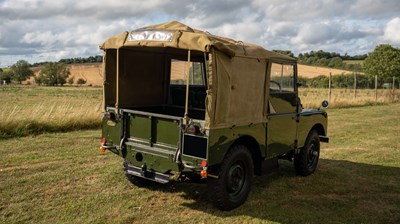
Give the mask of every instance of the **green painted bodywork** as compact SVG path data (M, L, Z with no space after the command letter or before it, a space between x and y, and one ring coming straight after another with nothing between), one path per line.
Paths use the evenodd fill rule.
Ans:
M266 149L266 124L255 124L253 125L229 128L210 130L209 141L209 148L208 165L215 165L221 163L227 152L234 143L241 140L252 141L257 144L257 148L252 150L257 150L261 157L265 157L267 152Z
M313 129L317 130L319 135L322 136L327 136L327 132L328 118L327 112L323 110L309 109L304 109L299 114L299 121L297 129L297 137L298 141L297 145L299 149L300 148L304 146L308 133Z
M269 92L268 109L265 113L265 122L240 126L234 126L227 128L220 128L204 129L204 120L191 120L190 125L195 125L200 128L198 133L190 133L191 136L201 138L204 148L198 149L207 151L204 158L183 154L184 135L188 134L187 127L183 125L182 116L172 115L167 115L157 111L149 112L124 109L118 111L112 107L107 107L105 111L114 114L111 119L103 118L102 137L107 139L106 146L115 146L109 150L129 161L133 166L144 167L148 170L169 174L184 172L199 172L202 168L202 161L206 159L208 167L215 167L221 163L232 146L237 143L245 145L251 152L257 161L262 161L274 158L290 153L298 153L300 148L304 146L307 137L311 130L316 129L320 136L327 136L327 113L322 110L316 110L302 109L297 92L297 85L290 91L281 90ZM298 80L294 75L294 84ZM197 150L196 145L192 147Z

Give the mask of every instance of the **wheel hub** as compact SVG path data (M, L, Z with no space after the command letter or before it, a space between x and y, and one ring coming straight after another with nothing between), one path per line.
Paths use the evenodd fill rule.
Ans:
M244 183L245 177L245 172L243 166L240 164L235 164L231 166L228 173L227 186L229 194L230 193L237 194L242 188Z

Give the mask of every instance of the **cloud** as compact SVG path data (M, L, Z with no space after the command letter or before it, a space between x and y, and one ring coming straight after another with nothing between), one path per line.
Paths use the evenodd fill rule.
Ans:
M323 0L319 1L311 0L223 0L219 1L209 0L200 1L190 0L88 0L84 1L72 0L2 0L0 4L0 60L1 65L13 63L20 58L28 58L30 62L49 60L57 60L67 57L85 57L101 53L97 47L110 36L129 30L149 25L175 20L181 21L194 28L202 29L215 34L261 45L268 49L290 50L296 53L313 50L322 50L353 54L367 53L382 41L399 46L399 20L400 5L397 0L382 0L378 4L371 0Z
M398 46L400 46L400 17L398 17L391 19L386 25L384 31L383 37L382 39L393 45Z

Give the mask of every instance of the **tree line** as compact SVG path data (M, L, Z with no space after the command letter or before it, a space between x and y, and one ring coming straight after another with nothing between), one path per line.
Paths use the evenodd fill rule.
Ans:
M351 56L346 53L344 56L339 53L333 52L326 52L322 50L306 52L307 53L301 53L296 57L294 55L291 51L279 50L273 50L276 52L287 55L293 57L297 58L299 64L314 66L326 67L347 70L351 71L362 72L363 67L361 63L347 63L343 60L354 61L360 61L365 60L368 56L367 54Z
M61 59L58 62L66 64L73 64L90 63L101 63L103 59L104 58L100 55L95 55L97 56L90 56L86 58L82 57L73 58ZM39 63L34 63L29 66L33 67L36 67L44 65L50 62L37 62Z
M69 77L70 73L69 69L65 63L59 62L46 62L42 67L38 75L34 77L35 83L39 85L56 86L62 86L67 83L71 85L74 84L74 77ZM19 84L28 79L34 75L34 71L30 68L31 66L26 60L20 60L10 67L9 71L5 71L0 68L0 81L3 83L10 83L13 81ZM86 83L86 80L79 78L76 82L76 84L81 85Z
M387 83L392 83L393 77L395 80L395 84L397 87L400 79L400 49L391 46L387 44L383 44L377 46L374 50L367 55L348 56L347 53L343 56L335 52L313 51L299 54L298 59L298 63L303 64L318 65L349 70L357 71L361 70L365 75L358 75L358 86L367 88L374 84L375 74L380 84ZM35 82L39 85L61 86L67 83L72 85L74 82L73 78L69 78L70 74L67 64L76 63L84 63L101 62L102 56L92 56L87 58L80 58L62 59L58 62L53 62L37 63L30 65L27 61L21 60L14 64L6 71L0 70L0 81L8 83L13 82L20 84L35 74L30 67L40 64L42 67L37 77L35 77ZM333 76L333 81L337 87L345 88L353 85L354 75L347 75L343 74ZM328 84L326 76L320 76L313 79L301 78L306 86L315 87L323 87ZM352 64L348 65L342 61L345 60L364 60L362 64ZM292 51L275 50L276 52L294 57ZM78 79L76 84L85 84L85 79ZM362 67L356 69L357 65Z
M356 82L357 88L374 88L375 82L374 77L357 73L350 73L352 74L347 74L333 75L331 81L332 88L353 88L355 80ZM321 75L313 78L299 77L298 80L304 87L321 88L328 88L329 82L329 76ZM384 82L381 81L379 83L381 87ZM356 75L356 81L354 78Z

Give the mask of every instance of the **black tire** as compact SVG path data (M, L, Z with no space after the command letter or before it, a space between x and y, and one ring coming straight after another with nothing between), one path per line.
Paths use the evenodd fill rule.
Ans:
M316 130L311 130L306 140L306 142L303 148L301 148L300 153L295 155L294 158L294 167L298 175L307 176L313 173L316 169L318 164L320 152L320 141L319 136Z
M128 162L127 160L124 160L123 165L124 172L125 176L128 180L129 181L136 186L141 187L147 187L153 184L154 182L143 178L132 175L127 172L127 168Z
M254 170L252 156L247 148L242 145L234 145L224 158L219 170L218 179L209 179L210 181L212 196L212 200L217 208L226 211L231 210L243 204L247 198L251 188L251 183Z

